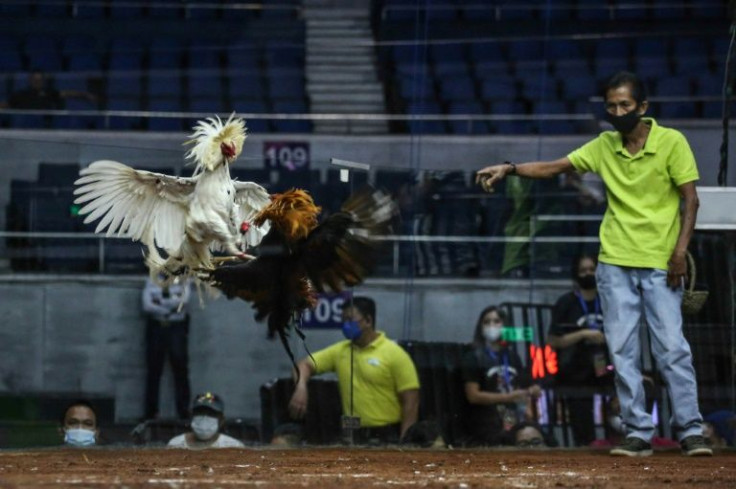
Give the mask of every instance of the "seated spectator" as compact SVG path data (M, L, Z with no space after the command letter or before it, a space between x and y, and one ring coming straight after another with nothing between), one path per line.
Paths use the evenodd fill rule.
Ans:
M556 445L552 441L548 441L543 432L540 426L535 423L521 422L513 426L508 432L508 444L512 445L519 448L528 449L545 448Z
M244 448L244 443L220 432L225 424L224 404L220 397L214 394L207 392L196 397L192 406L191 431L172 438L168 443L169 448L203 449L210 448Z
M300 361L297 366L299 377L289 405L290 414L295 419L304 418L308 404L307 382L312 376L330 372L337 374L343 414L360 418L360 428L353 432L355 443L397 443L417 420L419 399L419 383L416 369L410 357L399 345L387 338L385 333L375 330L376 307L374 300L364 297L356 297L343 308L343 333L347 340L336 343Z
M603 334L603 318L595 278L597 262L595 257L587 255L580 255L573 262L571 275L575 283L574 289L560 297L553 308L548 340L549 345L557 350L559 369L556 378L556 384L565 390L560 392L569 413L569 420L575 442L579 446L587 446L596 439L593 410L595 393L613 389L613 370Z
M0 108L40 110L55 110L64 109L64 99L69 98L83 98L95 103L97 102L97 97L91 93L73 90L57 90L51 86L46 75L40 71L32 71L29 76L29 87L25 89L15 91L11 94L7 103L0 104Z
M466 398L471 406L468 429L472 434L468 444L473 445L499 445L503 443L503 433L514 425L533 417L532 401L540 396L541 390L538 385L531 385L531 379L516 351L503 340L503 330L505 322L505 314L494 305L483 310L478 319L475 330L473 349L466 354L463 360L463 377Z
M63 439L64 445L74 447L86 447L93 446L98 444L100 432L97 423L97 416L93 406L89 401L83 400L79 400L70 404L65 410L61 419L61 426L60 430L63 435Z

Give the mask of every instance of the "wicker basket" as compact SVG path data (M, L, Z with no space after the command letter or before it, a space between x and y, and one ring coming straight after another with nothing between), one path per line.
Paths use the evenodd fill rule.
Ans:
M691 315L696 314L701 310L710 293L707 291L698 291L694 290L694 287L696 279L696 269L695 262L690 252L687 252L687 259L689 271L689 283L683 293L682 302L682 306L681 304L683 314Z

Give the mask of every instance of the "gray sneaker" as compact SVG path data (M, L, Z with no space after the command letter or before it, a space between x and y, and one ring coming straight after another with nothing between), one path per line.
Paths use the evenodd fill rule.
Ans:
M703 436L697 435L693 435L685 438L680 442L683 454L689 456L711 456L714 454L712 450L706 442Z
M613 449L609 453L612 455L617 456L640 457L651 456L653 453L651 444L637 437L627 437L623 444Z

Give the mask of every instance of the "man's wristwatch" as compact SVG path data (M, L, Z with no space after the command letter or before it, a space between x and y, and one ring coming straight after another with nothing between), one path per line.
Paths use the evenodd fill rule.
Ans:
M511 169L509 173L509 174L513 175L517 173L517 171L516 164L509 161L505 161L504 163L508 165L510 165Z

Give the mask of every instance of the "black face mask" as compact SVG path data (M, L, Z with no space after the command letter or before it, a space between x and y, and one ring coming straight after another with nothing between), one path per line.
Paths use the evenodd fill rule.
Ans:
M636 109L635 109L627 113L620 116L617 116L606 112L606 121L612 124L617 131L623 134L628 134L634 129L640 120L641 116Z
M585 290L596 289L596 280L594 275L585 275L576 277L576 281L581 289Z

